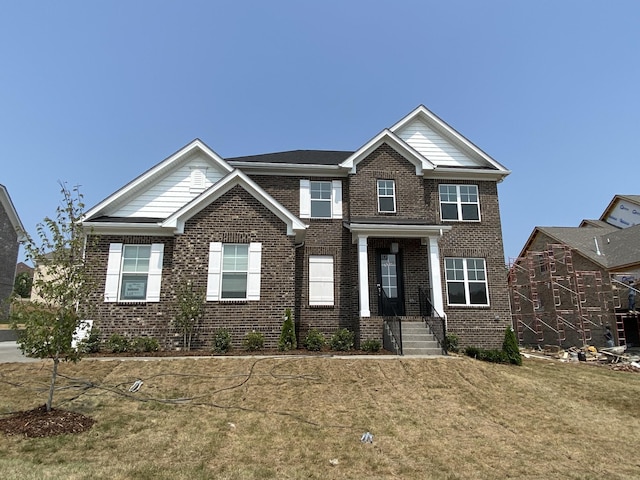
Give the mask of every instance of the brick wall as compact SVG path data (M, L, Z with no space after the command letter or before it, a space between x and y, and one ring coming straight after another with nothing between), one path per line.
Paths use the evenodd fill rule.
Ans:
M94 298L97 324L106 339L111 333L124 332L132 336L152 336L161 340L164 348L172 348L180 344L180 335L171 324L175 307L175 292L177 287L189 279L196 288L206 289L206 284L210 242L237 243L262 242L261 295L259 302L240 301L236 302L207 302L204 317L195 331L192 348L211 348L214 331L223 327L230 330L234 347L240 347L245 334L253 330L263 332L266 346L271 347L277 346L286 307L293 308L295 303L295 254L293 238L286 235L286 225L265 207L240 187L236 187L186 222L184 234L173 238L102 236L89 253L94 277L98 280L97 294ZM118 303L106 303L102 302L109 242L135 243L165 242L161 296L161 302L132 304Z
M8 304L6 300L11 294L13 290L19 247L17 236L15 229L3 207L0 204L0 319L6 318L8 311Z

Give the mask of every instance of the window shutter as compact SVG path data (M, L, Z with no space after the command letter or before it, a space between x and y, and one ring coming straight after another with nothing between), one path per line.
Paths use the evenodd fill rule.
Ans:
M222 259L222 242L211 242L209 248L209 260L207 282L206 301L216 301L220 300L220 288Z
M341 180L333 180L332 183L332 218L337 219L342 219L342 184Z
M310 218L311 214L311 206L310 185L310 181L305 179L300 179L300 218Z
M163 258L164 244L160 243L154 243L151 247L149 266L147 290L147 295L146 300L149 302L160 302L160 297L162 270Z
M118 298L118 290L121 264L123 245L122 243L110 243L109 250L107 268L105 285L104 298L104 302L117 302Z
M247 300L252 301L260 300L261 265L261 243L250 243L249 246L248 271L247 280Z

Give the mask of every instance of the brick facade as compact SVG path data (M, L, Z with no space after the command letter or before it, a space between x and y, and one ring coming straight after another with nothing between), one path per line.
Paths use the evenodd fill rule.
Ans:
M6 301L13 291L19 247L18 237L15 228L3 207L0 203L0 319L6 318L8 311L8 304Z
M92 275L97 279L97 289L93 299L97 324L105 337L124 332L131 336L153 336L160 340L164 348L175 348L181 340L172 323L176 305L175 292L186 280L202 290L207 287L210 242L233 243L258 242L262 244L260 301L206 301L204 319L197 328L193 348L210 348L215 330L223 327L229 329L235 346L239 346L247 332L254 330L264 333L267 347L277 346L286 307L293 310L299 343L313 327L328 336L341 327L356 332L356 344L368 339L382 340L382 313L379 309L380 255L397 246L398 271L402 289L401 304L403 316L420 317L419 288L430 292L433 266L429 264L430 237L438 236L441 282L446 298L445 257L477 257L485 259L488 277L489 307L455 307L444 305L449 331L460 336L459 344L492 348L500 345L510 316L496 181L433 180L427 170L416 173L423 166L417 158L408 159L387 143L383 142L356 162L353 169L333 165L334 176L310 167L308 175L298 175L304 167L281 174L268 169L251 168L246 180L211 202L186 221L183 233L156 237L101 234L87 251ZM160 302L106 303L103 296L110 243L164 243L164 250ZM287 223L266 206L271 200L259 199L243 186L251 183L274 199L286 215L300 216L300 181L342 181L342 218L302 218L307 231L297 237L287 231ZM481 222L443 222L440 218L438 187L440 183L460 184L471 183L479 187ZM313 306L309 300L309 258L316 255L331 256L333 260L334 305ZM359 254L353 225L373 225L375 233L367 238L369 305L371 316L360 318ZM396 212L378 212L377 180L394 180ZM414 234L410 228L387 234L384 226L402 230L403 226L416 227L422 234ZM321 161L316 167L326 167Z

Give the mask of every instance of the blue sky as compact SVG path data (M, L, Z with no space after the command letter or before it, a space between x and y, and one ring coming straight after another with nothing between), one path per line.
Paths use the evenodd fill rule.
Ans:
M60 199L58 180L80 186L88 209L195 138L200 138L223 157L301 149L354 150L422 103L466 137L513 172L499 187L506 258L516 257L535 226L577 226L583 218L598 218L615 194L640 194L640 2L633 0L598 1L580 0L508 0L284 1L91 1L4 1L0 20L0 180L7 188L25 228L32 234L45 216L53 216Z

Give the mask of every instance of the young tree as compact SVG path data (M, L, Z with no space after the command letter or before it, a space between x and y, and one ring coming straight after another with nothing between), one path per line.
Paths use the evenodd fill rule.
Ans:
M21 327L18 340L21 351L26 355L42 359L49 358L53 360L53 364L48 398L46 404L47 411L51 411L58 369L60 361L76 361L80 359L80 352L72 347L72 341L75 330L83 326L91 285L85 266L84 252L86 239L81 223L84 206L78 187L71 189L61 182L62 203L57 207L55 218L46 217L43 222L37 226L37 241L25 232L27 239L24 245L26 258L32 261L38 272L32 286L37 295L37 299L30 303L15 303L12 315L12 325L15 330Z
M176 296L176 309L175 326L183 334L183 347L186 351L190 351L193 333L198 321L202 316L204 312L205 300L205 296L204 292L194 287L190 280L179 286Z

